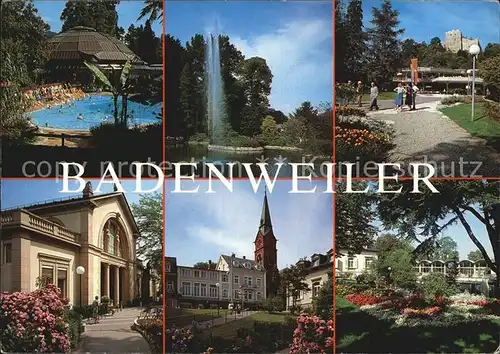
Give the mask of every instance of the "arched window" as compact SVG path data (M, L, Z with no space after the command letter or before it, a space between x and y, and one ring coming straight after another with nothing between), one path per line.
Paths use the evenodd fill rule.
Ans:
M105 252L121 257L123 256L122 244L120 239L122 235L119 225L113 220L109 220L106 224L104 230L103 245L102 245Z

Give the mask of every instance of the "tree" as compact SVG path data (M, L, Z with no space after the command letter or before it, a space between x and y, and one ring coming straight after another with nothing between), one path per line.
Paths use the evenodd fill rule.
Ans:
M278 135L278 131L276 123L273 118L272 116L266 116L263 120L261 126L262 138L265 142L268 145L273 143L276 139Z
M347 44L344 26L343 5L343 0L335 0L335 33L334 56L337 64L335 66L335 75L336 83L345 81L347 76L345 68L346 58L346 52Z
M267 297L264 305L264 309L270 313L279 312L285 310L285 304L283 298L280 296L276 296L270 295L272 296Z
M46 57L47 33L50 27L40 16L32 1L2 1L1 8L2 18L0 22L1 44L1 68L9 55L10 59L15 61L17 66L23 66L25 70L22 75L28 75L24 79L28 78L33 79L33 69L40 68L45 64ZM2 73L2 78L7 73Z
M83 26L92 28L99 32L119 37L123 30L118 27L118 14L115 7L119 4L119 0L94 0L90 1L72 0L68 0L61 14L60 18L63 23L62 26L62 32L77 26Z
M282 293L285 294L287 299L291 299L292 305L289 310L294 313L298 310L297 301L299 299L301 292L310 291L309 285L305 281L306 271L302 263L298 263L300 264L290 266L286 268L282 269L280 273L281 285L283 289Z
M482 254L480 250L474 250L476 251L472 251L468 254L467 259L471 261L476 262L484 259Z
M258 57L252 57L243 62L241 70L241 79L244 89L244 94L246 101L246 105L243 110L242 132L248 136L258 135L260 129L260 125L263 118L269 107L269 101L268 97L271 91L271 85L273 76L267 64L265 59Z
M346 43L348 43L344 49L345 53L343 64L345 68L347 78L351 80L360 80L363 73L364 60L366 49L365 35L363 27L363 19L362 0L350 0L347 9L343 25L343 29Z
M398 230L401 235L420 243L419 246L434 242L449 226L455 223L462 225L464 231L479 250L490 269L497 274L495 286L496 297L500 297L500 278L499 274L500 258L500 245L498 241L500 237L500 216L495 221L494 217L500 211L493 205L500 201L498 192L500 188L500 182L494 181L435 181L431 182L440 193L433 193L428 189L423 188L422 193L411 193L413 181L403 181L397 185L403 189L400 194L380 195L377 207L379 217L385 227ZM476 232L484 232L487 236L493 250L493 259L488 254L485 247L477 237ZM473 218L484 228L477 231L473 230L467 217Z
M87 62L83 62L89 69L113 95L114 109L114 121L116 126L120 125L126 127L127 125L127 103L130 87L129 80L130 71L133 64L128 60L120 71L113 69L109 75L109 77L94 64ZM122 98L122 107L120 120L118 114L118 98L121 94Z
M412 250L412 248L407 245L407 247L393 249L386 254L382 259L378 258L376 265L377 272L383 276L387 276L390 283L406 289L416 289L417 274L414 268L414 256Z
M129 27L124 39L128 47L144 61L150 64L157 64L162 63L161 50L161 40L155 34L151 27L151 23L148 19L144 26L135 27L133 24Z
M373 244L373 239L376 233L376 229L372 223L375 214L372 205L375 200L375 196L370 193L356 193L354 194L340 193L336 195L336 208L335 206L336 220L335 224L336 230L336 253L339 254L340 250L345 250L350 253L356 254ZM362 190L367 187L367 182L353 182L353 190ZM337 182L338 188L345 186L345 182Z
M329 272L327 281L323 283L317 295L313 300L313 304L314 312L325 320L331 319L333 314L333 273Z
M148 262L152 269L155 269L156 274L162 274L162 270L163 254L162 245L164 241L163 224L163 210L162 206L163 200L161 193L141 195L138 203L132 204L132 208L139 231L139 236L137 246L137 256Z
M399 29L399 12L393 9L391 4L388 0L384 0L380 9L372 7L372 20L370 21L373 27L368 30L368 51L367 76L373 81L380 83L380 87L384 87L391 82L394 75L400 66L401 60L400 52L401 54L400 44L398 37L404 33L404 29Z
M188 102L185 110L181 108L183 100L181 97L184 93L190 95L195 87L191 77L182 79L188 82L187 85L184 81L181 85L181 76L184 68L187 72L183 75L190 75L189 67L185 68L186 52L179 40L169 35L163 35L164 47L165 65L164 69L165 75L168 79L163 82L165 92L168 92L168 104L165 105L166 135L176 137L185 135L186 116L190 106Z
M215 270L217 266L217 263L214 263L210 261L206 262L198 262L192 266L194 267L192 268L198 269L211 270Z
M148 21L154 22L155 21L159 19L163 22L163 0L144 0L145 5L141 11L139 16L136 20L140 20L146 17L148 17Z
M453 260L458 261L459 259L458 245L451 237L448 236L436 239L433 243L429 242L425 251L422 250L418 258L419 259L435 260L446 261Z
M496 55L489 58L479 63L478 75L483 79L485 84L491 92L491 96L496 99L500 98L500 70L498 70L500 63L500 55Z

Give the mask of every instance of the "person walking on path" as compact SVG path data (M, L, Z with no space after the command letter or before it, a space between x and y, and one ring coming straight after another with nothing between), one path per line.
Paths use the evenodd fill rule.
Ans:
M98 296L95 296L95 299L92 304L92 310L94 322L95 324L99 323L99 303Z
M411 109L412 111L416 110L416 97L417 93L419 90L417 85L413 83L412 86L411 93L412 101L412 105Z
M394 91L397 93L396 98L394 102L396 106L396 110L399 111L401 110L403 103L403 96L405 92L405 90L400 82Z
M412 94L411 83L408 83L405 88L406 93L405 98L405 105L409 107L408 108L410 111L412 107Z
M358 81L356 91L357 95L357 99L358 107L362 107L363 88L363 85L361 81Z
M371 82L370 95L370 105L369 110L372 111L373 109L378 110L379 110L379 108L377 102L379 92L378 88L374 82Z

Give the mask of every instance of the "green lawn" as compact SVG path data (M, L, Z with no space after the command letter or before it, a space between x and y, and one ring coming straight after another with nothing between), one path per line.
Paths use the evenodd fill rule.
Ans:
M492 352L497 348L500 328L500 321L490 321L472 322L467 324L463 323L446 327L435 327L429 326L416 328L400 327L395 327L392 322L380 320L360 310L342 297L336 297L336 335L337 351L345 353L357 353L361 352L384 353L390 352L405 353L434 353L438 352L455 353L477 353Z
M498 122L488 118L485 114L482 104L475 104L475 120L471 121L471 114L472 104L462 104L441 109L442 114L443 113L472 135L487 140L488 144L500 152L500 122Z
M378 98L378 100L394 100L396 96L396 93L394 92L380 92ZM363 101L370 101L370 96L368 93L363 95Z
M221 317L228 313L228 309L223 309L218 312L217 309L198 309L183 308L179 309L168 309L166 313L167 327L171 327L175 323L175 327L183 327L189 325L194 321L202 322L203 321L207 321Z
M251 315L241 319L233 321L223 325L217 326L205 331L206 335L210 333L215 337L220 337L228 339L235 337L236 331L240 328L245 328L252 329L255 321L266 322L285 322L286 317L290 317L294 318L297 316L292 316L289 314L271 314L264 312L258 312Z

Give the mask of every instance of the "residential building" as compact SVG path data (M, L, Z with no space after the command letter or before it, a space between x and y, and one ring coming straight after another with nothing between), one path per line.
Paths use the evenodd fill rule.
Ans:
M179 295L178 302L181 307L196 307L200 306L207 307L217 307L217 303L221 301L221 295L219 287L221 286L222 278L222 272L218 270L206 269L200 269L192 267L182 266L177 266L177 291Z
M296 265L304 268L306 272L306 275L304 280L310 290L306 291L301 291L299 298L295 300L295 305L299 305L303 308L311 308L313 304L313 300L318 294L324 283L328 280L329 274L333 273L333 250L331 249L325 254L313 254L310 259L311 260L303 259L299 260ZM289 295L287 298L287 302L286 306L288 309L294 305L293 297Z
M116 304L122 301L126 303L141 295L142 269L136 256L136 247L139 231L132 212L124 194L116 191L112 193L93 195L92 186L88 181L81 197L46 202L2 211L1 216L2 233L0 240L0 292L31 291L36 290L39 280L57 285L70 302L76 305L92 303L95 296L109 296ZM77 267L83 267L85 272L81 275L77 274Z
M370 269L370 267L374 260L377 259L377 252L373 249L364 249L361 253L357 254L350 254L345 250L340 250L340 254L335 258L336 277L343 276L353 277L357 276Z
M244 256L240 258L233 254L231 256L223 255L221 256L217 267L221 272L223 276L222 280L222 298L225 299L226 293L228 301L234 303L243 303L247 307L252 307L266 300L267 292L267 273L265 268L259 263L253 260L248 259Z
M178 305L178 278L177 259L174 257L167 257L167 255L164 259L164 266L165 270L164 283L165 305L169 308L176 308Z

